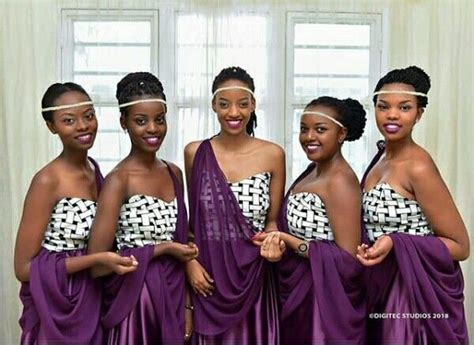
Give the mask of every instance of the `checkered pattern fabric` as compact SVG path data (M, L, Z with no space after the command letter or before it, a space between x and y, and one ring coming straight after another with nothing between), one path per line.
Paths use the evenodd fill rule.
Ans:
M433 235L433 232L417 201L406 198L398 194L386 183L380 183L369 191L363 193L363 217L369 241L374 242L383 234L398 233L404 233L422 236Z
M60 200L54 207L43 238L42 246L48 250L57 252L61 251L82 249L86 247L87 241L89 237L89 233L96 210L96 202L84 199L67 197Z
M334 236L327 215L324 203L317 194L306 192L301 192L299 193L291 194L288 199L287 210L287 217L289 233L303 240L327 240L334 241Z
M243 180L233 183L229 183L229 186L236 198L244 216L249 220L255 232L263 231L265 226L266 217L270 204L270 196L269 192L271 175L269 172L263 172L252 176Z
M155 197L142 195L134 195L127 200L121 207L118 223L118 229L116 233L117 246L120 249L124 247L142 247L146 245L153 245L168 241L172 241L174 233L176 229L177 217L177 198L169 203Z

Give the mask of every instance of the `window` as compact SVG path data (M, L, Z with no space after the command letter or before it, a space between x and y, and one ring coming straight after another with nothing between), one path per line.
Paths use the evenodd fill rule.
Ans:
M216 74L225 67L234 66L240 66L248 71L253 78L256 86L256 96L258 100L258 107L257 112L259 119L264 118L268 68L268 52L267 41L268 23L264 14L243 14L218 17L177 12L176 17L176 108L177 120L174 125L179 134L174 142L176 147L183 147L191 141L205 138L218 132L217 123L210 107L212 82ZM179 165L183 163L182 150L177 156Z
M360 101L368 108L367 97L374 84L380 74L381 54L381 15L375 14L325 14L289 13L287 23L287 88L286 93L288 118L286 124L286 133L293 133L286 140L287 155L290 159L287 169L288 178L293 181L304 169L309 163L299 143L300 115L305 105L311 100L326 95L341 98L351 97ZM372 121L369 120L371 110L368 110L368 121L364 136L359 140L343 146L343 153L360 178L367 165L370 153L369 145L375 142Z
M62 10L62 29L61 71L63 80L72 80L84 86L95 102L99 123L99 133L91 153L99 162L105 174L129 153L130 145L128 137L121 129L115 95L116 83L127 73L134 71L151 71L163 81L168 102L168 134L159 155L176 163L183 169L183 148L188 142L210 136L218 131L217 122L210 106L212 80L223 67L238 65L246 69L254 79L256 88L258 124L256 136L282 143L287 155L287 181L291 181L309 164L298 142L300 111L312 99L323 95L366 100L380 74L382 54L381 39L382 35L381 14L337 14L308 13L304 12L276 13L257 12L220 14L187 12L176 10L179 6L169 3L147 10ZM344 155L360 176L374 150L377 131L369 120L364 137L343 147Z
M81 10L62 10L62 17L62 79L66 81L73 81L83 86L94 101L99 123L99 131L94 145L90 153L99 163L104 174L108 173L128 152L130 148L129 140L120 127L119 120L119 112L115 95L117 82L126 74L133 71L151 71L156 73L158 66L157 62L158 50L158 11L111 11L101 12L99 17L97 11Z

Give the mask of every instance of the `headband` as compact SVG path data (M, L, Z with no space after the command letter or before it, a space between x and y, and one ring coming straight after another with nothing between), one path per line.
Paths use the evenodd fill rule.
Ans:
M376 92L375 93L374 91L373 96L376 96L382 94L406 94L424 97L427 97L427 94L425 93L413 91L397 90L381 90Z
M157 102L162 103L166 105L166 101L162 99L156 98L152 98L154 99L145 99L137 100L125 103L119 104L119 108L122 108L137 104L142 103Z
M307 114L318 115L324 117L338 125L343 128L344 127L345 127L342 123L330 116L326 114L321 112L311 111L305 111L300 114L302 115Z
M63 105L57 106L55 106L44 108L41 109L42 112L54 111L59 110L73 108L85 105L93 105L93 102L91 101L86 101L77 103Z
M225 87L219 88L213 92L212 99L216 96L217 93L221 91L232 90L243 90L248 92L253 96L251 97L255 98L253 91L246 87L238 86L228 86L230 87Z

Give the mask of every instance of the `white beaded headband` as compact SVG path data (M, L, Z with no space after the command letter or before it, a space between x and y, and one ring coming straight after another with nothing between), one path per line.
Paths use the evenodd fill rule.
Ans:
M427 97L427 94L420 92L413 91L399 90L379 90L381 91L374 92L373 95L374 96L382 94L406 94L424 97Z
M156 98L152 98L154 99L145 99L137 100L125 103L119 104L119 108L122 108L137 104L142 103L157 102L162 103L166 105L166 101L162 99Z
M216 89L212 96L212 100L215 97L218 92L230 90L243 90L248 92L255 98L253 91L246 87L240 86L231 86L227 87L224 87Z
M70 104L55 106L44 108L41 109L42 112L54 111L59 110L73 108L86 105L93 105L93 102L91 101L86 101L82 102Z
M304 111L300 114L302 115L307 114L318 115L328 119L329 120L333 122L341 127L345 127L342 123L330 116L324 113L315 111Z

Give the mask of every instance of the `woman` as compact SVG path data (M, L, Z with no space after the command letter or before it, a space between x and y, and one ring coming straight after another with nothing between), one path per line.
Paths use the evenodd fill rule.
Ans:
M276 229L276 218L282 197L285 179L284 152L278 145L251 136L256 123L254 87L253 80L246 71L238 67L230 67L221 71L214 81L212 87L212 108L216 112L220 127L219 134L210 139L188 144L185 149L185 162L189 191L191 225L200 253L199 259L189 261L186 266L188 280L196 293L194 297L195 317L195 344L276 344L278 340L277 311L274 286L267 262L260 257L258 248L251 241L256 232Z
M283 253L283 248L287 249L282 259L278 264L279 289L281 305L281 344L363 344L365 336L365 316L364 287L362 277L362 267L355 258L357 245L361 240L360 211L361 207L361 193L357 177L341 153L342 143L359 139L363 133L366 121L364 109L360 103L351 99L340 100L336 98L324 96L310 102L302 113L299 139L302 147L311 163L304 173L293 183L284 200L279 217L279 228L283 231L257 235L255 241L263 241L260 254L271 261L279 261Z
M463 305L463 278L458 262L466 259L469 254L469 240L465 226L450 194L435 164L429 154L412 139L413 128L421 118L428 101L427 93L430 88L430 77L416 65L407 68L393 70L379 80L374 92L375 115L378 128L385 140L385 145L381 145L379 152L369 167L362 184L365 191L363 196L364 222L371 245L361 245L357 256L361 263L372 268L369 282L369 306L370 326L368 335L376 344L406 343L427 344L436 343L467 344L468 340ZM392 313L389 319L381 313Z
M166 99L161 82L149 72L128 73L118 84L116 95L121 113L120 122L123 129L130 135L131 151L107 176L98 204L97 215L93 224L94 233L89 242L89 253L95 253L111 249L115 239L116 245L122 254L134 256L138 262L137 272L121 277L111 277L106 285L105 310L102 322L108 332L107 344L177 344L185 342L185 314L187 321L186 337L189 338L191 330L191 311L185 312L185 276L181 262L196 258L198 249L192 244L183 244L187 230L187 217L183 194L182 174L177 166L155 156L167 133L166 112ZM101 275L100 270L94 269L93 276Z
M17 235L14 261L16 278L22 283L20 295L24 308L20 323L22 329L21 344L74 343L80 344L99 343L103 340L99 323L101 294L100 286L89 277L88 268L99 267L104 271L114 271L120 274L134 271L133 258L120 256L111 252L89 255L85 255L85 250L96 208L96 202L103 178L97 164L86 155L94 142L98 125L91 99L81 86L70 83L56 83L50 86L45 93L42 100L42 114L48 128L53 134L57 134L63 145L62 153L35 174L26 197L23 212Z

